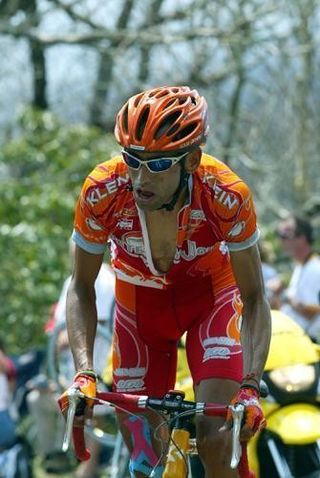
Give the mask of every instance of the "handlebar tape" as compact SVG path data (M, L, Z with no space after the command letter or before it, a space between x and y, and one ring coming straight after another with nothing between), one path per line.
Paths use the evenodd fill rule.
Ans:
M74 451L77 458L81 461L85 461L89 460L90 456L91 456L90 451L86 448L85 444L84 433L84 428L82 427L75 427L74 425L73 430L73 437Z
M238 466L238 470L240 478L255 478L255 474L249 470L248 456L247 453L247 444L243 442L242 447L242 452L240 461Z

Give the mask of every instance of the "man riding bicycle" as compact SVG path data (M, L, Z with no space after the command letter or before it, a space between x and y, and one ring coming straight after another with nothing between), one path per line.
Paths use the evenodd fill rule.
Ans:
M178 341L185 332L188 362L193 381L196 400L225 403L245 403L246 415L240 438L246 442L265 422L259 403L259 386L270 343L270 313L264 290L257 244L259 235L252 196L246 184L223 163L202 151L208 132L207 101L194 90L184 86L156 88L139 93L128 100L116 116L115 137L122 147L121 155L99 165L87 177L77 204L73 237L77 247L73 277L68 294L67 317L69 337L77 372L73 383L94 397L96 378L92 356L96 324L94 284L109 241L111 245L112 263L116 276L116 304L113 349L113 391L160 396L174 388ZM197 421L197 445L207 478L240 476L238 472L229 468L231 443L229 430L232 425L229 417L224 425L221 419L200 417ZM131 453L130 470L132 478L149 476L160 452L159 444L147 423L136 422L130 415L119 413L120 429ZM59 401L64 413L69 405L65 393ZM85 404L85 415L90 415L91 401ZM157 467L155 477L162 477L161 467ZM79 425L83 425L83 416L77 419ZM158 420L153 416L153 427Z

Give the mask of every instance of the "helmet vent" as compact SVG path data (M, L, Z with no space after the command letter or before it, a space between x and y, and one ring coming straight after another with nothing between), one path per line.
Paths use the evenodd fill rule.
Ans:
M134 103L134 107L137 107L138 106L143 95L143 93L141 94L136 96Z
M173 125L172 128L171 127L169 131L167 131L166 135L169 136L173 135L179 128L180 125L179 124L178 122L177 124Z
M128 133L128 104L127 104L124 110L122 120L123 124L123 128L126 133Z
M173 141L177 141L187 137L188 136L197 128L197 123L195 122L193 122L181 130L178 134L173 137Z
M172 130L171 129L176 126L174 124L177 120L180 117L181 113L180 111L176 111L166 117L160 124L158 128L155 133L155 138L158 139L165 134L169 135L168 134L168 130Z
M157 93L153 96L158 99L168 95L169 92L166 90L162 90L162 91L160 90L159 92L155 92Z
M174 99L172 99L169 101L168 102L164 107L163 109L167 109L168 108L176 102L176 101L175 97ZM180 102L179 103L180 105Z
M187 103L189 99L186 95L185 97L183 97L179 98L179 105L183 105Z
M161 92L161 88L157 88L157 89L152 90L148 93L148 97L154 97L160 90Z
M144 109L140 116L138 123L138 126L136 132L136 137L138 141L141 141L148 119L150 111L150 107L148 104Z

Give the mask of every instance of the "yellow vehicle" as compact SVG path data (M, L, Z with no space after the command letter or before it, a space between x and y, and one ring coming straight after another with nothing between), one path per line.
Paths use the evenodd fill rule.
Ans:
M272 334L271 345L263 377L269 388L269 395L261 402L267 421L267 428L250 441L248 449L250 466L258 478L320 478L320 409L318 400L319 372L319 348L292 319L278 311L272 311Z
M270 350L263 377L269 388L269 396L261 400L264 413L267 419L267 427L249 442L248 450L250 469L255 472L256 478L320 478L320 409L318 400L319 368L319 348L292 319L279 311L272 311L272 334ZM192 382L186 371L187 369L182 352L180 352L180 360L176 388L184 391L189 399L193 399L192 390ZM201 477L200 470L194 476Z

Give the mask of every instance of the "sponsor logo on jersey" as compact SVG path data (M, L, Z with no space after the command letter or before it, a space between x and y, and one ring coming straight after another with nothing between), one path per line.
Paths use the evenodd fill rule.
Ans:
M220 337L211 337L204 340L203 343L204 347L206 347L209 345L213 345L232 346L239 345L239 343L234 339L226 336L222 336Z
M123 185L127 184L129 181L129 176L128 174L125 176L118 176L111 178L104 183L102 187L89 188L86 199L87 202L92 206L98 203L109 195L114 193Z
M112 236L112 240L123 249L130 255L135 256L145 256L145 251L143 239L142 237L137 237L125 235L124 234L121 238L115 237L117 236Z
M129 209L130 208L123 208L122 213L122 215L127 217L129 216L131 216L135 217L139 215L138 214L137 209L133 208Z
M233 237L235 237L241 234L245 227L245 222L243 221L240 222L235 224L230 231L229 230L228 236Z
M127 379L125 380L119 380L116 384L117 392L140 391L145 389L144 379Z
M204 353L203 359L204 363L210 359L220 358L218 359L230 359L230 352L229 348L225 347L214 347L210 348L207 348Z
M240 343L236 340L230 337L226 336L222 336L218 337L214 337L208 338L203 340L203 346L205 349L203 357L203 363L211 359L219 359L228 360L233 355L241 353L241 347Z
M174 259L174 263L176 263L180 262L181 258L187 261L191 261L197 257L197 256L201 256L206 254L210 252L214 249L214 246L197 246L196 242L194 241L188 240L187 243L187 250L179 249L177 247Z
M86 223L89 228L95 231L99 231L103 230L103 228L97 224L95 220L91 218L86 218Z
M217 183L215 183L212 188L214 192L214 197L218 202L222 204L230 210L231 210L236 206L238 206L239 202L237 197L221 188Z
M121 228L119 229L132 230L133 228L133 219L122 219L118 221L117 227Z
M144 367L134 367L130 368L119 368L115 369L114 374L115 376L130 377L143 377L146 373L146 368Z
M219 246L219 250L223 256L227 255L229 253L229 249L228 246L225 241L222 241Z
M205 214L204 214L203 210L191 210L190 215L190 217L191 219L206 220Z

